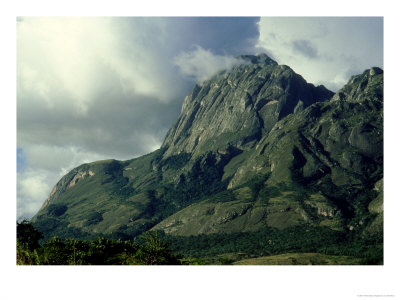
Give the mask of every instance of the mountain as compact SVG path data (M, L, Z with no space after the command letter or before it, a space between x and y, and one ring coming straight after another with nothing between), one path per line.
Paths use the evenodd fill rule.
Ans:
M127 161L107 160L82 165L69 172L58 182L41 208L31 221L47 237L57 234L62 237L92 238L99 235L125 239L132 238L150 229L164 232L170 239L189 239L194 236L212 239L218 235L254 234L271 230L283 240L294 229L327 237L332 235L331 243L337 243L338 239L356 236L360 238L373 237L379 242L383 232L383 70L372 68L351 78L347 84L335 94L324 87L310 84L288 66L280 65L264 54L239 56L241 63L229 71L223 71L194 88L184 99L180 116L168 132L161 148L147 155Z
M333 93L322 86L316 87L308 83L291 69L285 65L278 66L276 62L264 55L259 55L257 60L255 56L241 56L240 58L246 61L255 63L240 65L234 68L231 72L220 74L200 86L196 85L183 102L182 111L177 121L169 131L161 148L167 148L165 156L186 152L196 157L206 152L224 149L229 145L242 149L250 149L262 136L267 135L277 121L292 113L300 111L312 104L319 101L324 101L332 97Z
M255 230L267 226L275 227L280 229L305 223L327 226L336 230L345 230L360 226L369 215L365 210L368 201L372 200L365 195L365 190L374 191L381 185L383 160L382 117L382 71L374 68L358 76L353 77L347 85L332 97L331 101L315 103L301 111L289 115L281 120L277 121L270 131L259 139L254 147L234 157L224 168L223 178L229 178L228 190L230 196L229 201L218 195L189 206L158 224L155 228L173 234L191 235L200 232L222 232ZM258 185L255 189L247 182L257 174L259 179ZM382 202L378 202L381 211Z

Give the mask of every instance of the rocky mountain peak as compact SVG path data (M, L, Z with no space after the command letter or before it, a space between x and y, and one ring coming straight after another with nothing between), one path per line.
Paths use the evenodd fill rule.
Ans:
M373 67L366 70L362 74L356 75L351 77L348 83L333 96L331 101L363 102L364 101L369 100L381 102L383 101L383 70L378 67Z
M243 60L252 64L265 65L278 65L278 63L270 58L266 54L262 53L263 54L253 55L243 55L237 56L237 58Z
M182 153L190 153L197 155L207 151L219 150L231 146L241 149L250 147L264 135L268 133L277 121L294 112L298 112L316 102L329 100L334 94L322 86L317 87L306 82L303 77L293 71L289 66L279 65L265 54L256 55L243 55L239 57L252 63L236 66L231 72L226 72L207 81L201 85L196 85L185 99L182 108L181 114L168 133L162 147L167 149L166 156Z

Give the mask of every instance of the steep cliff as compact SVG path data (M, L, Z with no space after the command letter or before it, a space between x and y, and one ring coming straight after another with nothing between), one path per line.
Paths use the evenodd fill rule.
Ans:
M184 100L181 114L176 122L169 131L161 148L167 148L165 156L186 152L196 156L206 152L225 148L229 145L242 149L250 149L263 136L267 135L277 121L292 113L301 111L313 103L330 99L334 94L322 86L317 87L308 83L300 76L287 66L278 64L265 55L257 56L241 56L242 60L250 62L236 66L229 72L223 72L199 86L197 84Z
M161 222L155 228L171 234L191 235L197 231L210 233L236 231L256 230L263 226L269 226L279 228L303 224L311 224L329 227L336 230L352 230L363 227L367 221L374 217L368 211L368 204L376 197L377 191L375 184L383 179L383 104L382 100L383 80L382 70L374 68L354 77L348 84L333 97L331 101L315 103L302 111L289 115L275 124L268 134L264 135L254 147L232 159L225 167L224 177L229 179L228 189L232 191L230 201L226 201L226 192L215 196L211 204L209 199L190 206ZM258 181L259 187L254 195L253 183L248 184L251 178Z

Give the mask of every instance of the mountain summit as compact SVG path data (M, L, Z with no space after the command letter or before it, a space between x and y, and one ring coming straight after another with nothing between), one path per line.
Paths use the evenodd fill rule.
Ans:
M287 66L278 64L264 54L239 56L245 63L235 66L232 70L221 72L201 85L196 85L184 99L180 116L168 132L160 149L141 157L126 161L108 160L81 165L68 173L58 182L33 220L33 224L48 237L56 234L62 237L91 238L100 235L126 239L133 238L150 229L161 231L171 237L207 236L252 233L265 235L265 230L278 230L282 240L289 237L285 230L297 230L309 235L311 240L324 235L326 245L337 244L340 239L372 237L379 244L383 229L383 70L372 68L351 78L347 84L335 94L322 86L313 86Z
M306 82L302 77L286 66L280 66L264 54L256 56L244 55L238 57L252 63L235 66L229 73L222 73L203 83L201 87L197 84L184 100L181 113L177 121L168 132L162 147L167 149L165 155L169 155L186 152L196 156L207 151L212 151L229 146L241 148L251 148L262 136L267 135L277 121L292 113L298 112L316 102L329 100L334 94L322 86L317 87Z

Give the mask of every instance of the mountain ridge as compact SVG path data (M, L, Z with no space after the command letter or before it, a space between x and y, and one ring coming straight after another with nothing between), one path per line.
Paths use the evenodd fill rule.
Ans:
M220 74L205 82L200 86L196 85L183 102L181 115L168 132L161 148L168 147L165 155L175 154L180 151L184 151L196 154L210 149L214 150L213 145L204 145L204 141L212 139L219 139L221 145L231 144L240 147L268 133L274 123L289 114L301 110L315 102L328 100L334 94L322 86L316 87L308 83L300 76L287 66L279 65L275 62L257 63L263 59L256 60L252 56L249 60L258 62L256 63L235 66L230 72ZM190 135L184 140L185 146L181 140L182 135ZM235 134L234 138L225 136ZM248 77L254 78L249 82ZM213 110L213 114L208 113ZM264 55L260 57L268 57Z
M298 226L322 228L359 236L383 234L383 77L383 70L374 67L352 77L342 89L334 93L321 86L315 87L287 66L279 65L266 55L238 57L251 63L236 66L230 71L221 72L201 85L196 85L184 99L180 116L168 132L160 149L146 155L127 161L108 160L85 164L73 169L58 182L41 208L31 221L47 236L55 235L85 238L103 235L126 239L133 238L150 229L176 236L227 234L242 232L255 232L269 228L284 230Z

